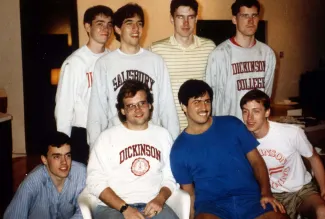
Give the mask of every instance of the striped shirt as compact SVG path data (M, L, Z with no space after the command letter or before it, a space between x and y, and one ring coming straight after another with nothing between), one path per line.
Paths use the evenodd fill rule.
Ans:
M64 183L64 185L61 193L58 192L49 175L46 166L42 165L37 166L25 179L21 184L6 211L4 215L4 219L83 219L77 200L79 195L85 186L86 174L86 168L83 164L73 161L72 162L71 169L69 174Z
M215 44L211 40L194 35L194 43L188 47L184 47L177 42L174 36L155 42L150 46L149 50L162 56L167 66L170 76L171 83L174 99L176 106L181 129L182 130L187 127L187 121L186 117L181 108L178 99L178 92L180 87L186 80L191 79L196 79L201 80L205 79L205 74L208 57L210 53L214 50Z

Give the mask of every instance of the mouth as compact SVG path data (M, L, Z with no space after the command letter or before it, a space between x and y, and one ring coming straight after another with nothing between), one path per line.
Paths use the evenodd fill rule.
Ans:
M138 34L131 34L131 37L134 38L139 38L140 35Z
M199 112L198 115L201 116L205 117L209 116L209 112L207 111L202 111L204 112Z
M68 171L68 167L60 167L59 170L63 172Z

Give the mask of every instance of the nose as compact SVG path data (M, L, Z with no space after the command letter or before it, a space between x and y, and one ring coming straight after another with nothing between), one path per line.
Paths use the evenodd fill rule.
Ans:
M66 156L62 156L61 159L61 163L66 164L67 163L67 159Z

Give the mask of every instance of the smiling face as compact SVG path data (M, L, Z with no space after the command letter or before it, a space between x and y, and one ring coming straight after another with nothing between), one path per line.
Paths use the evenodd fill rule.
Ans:
M120 35L120 41L122 46L125 47L131 47L135 48L139 47L140 40L142 35L143 27L143 22L141 18L137 15L133 16L135 17L125 19L122 24L120 28L116 26L114 27L116 32Z
M206 92L203 96L195 98L190 98L188 102L188 106L182 105L183 110L186 114L189 126L203 125L207 123L209 120L211 112L212 107L211 106L211 100L209 94Z
M269 117L270 113L270 109L266 110L262 103L260 103L254 100L252 100L243 105L242 114L243 120L248 130L252 132L255 136L259 138L263 137L267 134L268 130L268 123L267 118Z
M43 163L46 167L53 181L58 181L63 180L68 176L71 166L72 161L71 158L71 150L70 145L66 144L65 144L60 147L55 147L49 146L48 148L48 152L46 157L42 155L41 159Z
M195 12L191 7L187 6L180 6L175 11L173 16L171 16L171 22L174 26L174 33L176 38L181 37L189 37L193 35L196 25L197 20L197 16Z
M98 15L97 15L91 24L85 23L85 28L89 36L89 40L93 43L97 43L102 45L106 45L105 44L111 35L112 31L112 21L111 17L107 17L104 15L100 15L102 14Z
M141 90L137 92L135 96L131 97L127 97L123 99L124 107L125 108L121 109L121 113L126 116L126 124L129 129L134 130L143 130L147 128L148 127L148 123L150 116L150 110L152 106L147 101L147 96L145 92L146 91Z
M250 37L254 35L257 29L259 20L259 16L258 9L254 6L250 8L243 6L240 9L239 13L235 16L232 17L232 21L236 26L236 35L246 36Z

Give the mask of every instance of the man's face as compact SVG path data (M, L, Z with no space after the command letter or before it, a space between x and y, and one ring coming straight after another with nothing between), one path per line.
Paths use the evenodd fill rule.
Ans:
M248 130L254 133L254 134L258 134L261 130L263 130L268 127L267 120L270 114L270 110L265 110L265 108L262 103L258 103L257 101L253 100L254 101L247 102L243 107L242 114L243 120Z
M235 16L233 16L232 21L236 26L236 35L239 34L243 36L254 36L258 26L259 18L258 9L254 6L250 8L243 6L240 9L239 13Z
M112 22L111 17L107 17L104 15L97 15L94 20L93 20L91 25L87 23L85 24L85 28L87 32L89 35L90 40L95 42L99 44L105 45L105 44L111 35L112 31Z
M135 17L125 19L122 24L121 28L119 28L116 26L115 25L115 30L120 36L121 44L123 44L125 46L134 47L138 47L139 45L142 34L143 28L143 22L141 18L137 15L133 16Z
M180 8L179 6L172 17L171 15L171 22L174 26L174 33L176 37L189 37L189 36L193 35L196 25L197 19L197 15L196 15L194 10L187 6L180 6Z
M188 102L188 106L187 107L183 105L182 106L183 111L185 112L188 120L189 125L193 124L194 125L202 125L208 122L211 112L211 100L209 94L206 92L203 96L196 98L190 98Z
M70 145L66 144L65 144L60 147L61 148L49 146L47 156L41 156L42 161L43 163L46 167L52 179L56 179L61 180L67 177L69 173L71 166L71 161L72 163L71 156L71 150Z
M141 90L139 91L138 91L134 97L128 97L123 99L124 105L124 109L121 110L121 113L126 116L126 122L129 129L136 130L142 130L147 128L148 123L150 116L150 110L152 106L147 101L147 96L145 92L146 91Z

